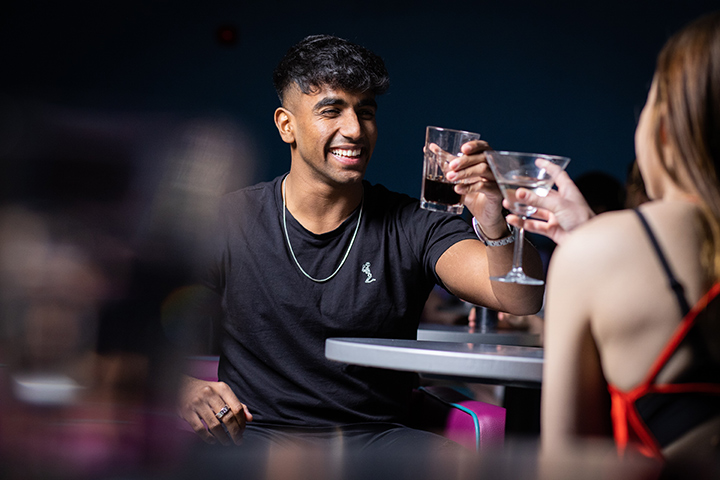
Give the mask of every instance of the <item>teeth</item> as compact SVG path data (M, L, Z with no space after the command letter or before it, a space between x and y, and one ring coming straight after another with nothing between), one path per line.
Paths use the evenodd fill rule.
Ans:
M352 150L335 149L331 151L332 154L337 156L348 157L356 157L360 155L361 151L360 149Z

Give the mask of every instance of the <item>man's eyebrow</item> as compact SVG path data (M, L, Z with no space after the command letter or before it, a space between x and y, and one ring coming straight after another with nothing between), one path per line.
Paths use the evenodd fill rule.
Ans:
M348 106L348 102L340 98L334 97L324 97L314 105L314 110L320 109L325 106ZM376 108L377 108L377 102L371 98L360 100L357 106L362 107L370 106Z
M316 110L323 107L332 105L337 106L347 106L347 102L345 100L335 97L324 97L319 101L315 104L314 109Z

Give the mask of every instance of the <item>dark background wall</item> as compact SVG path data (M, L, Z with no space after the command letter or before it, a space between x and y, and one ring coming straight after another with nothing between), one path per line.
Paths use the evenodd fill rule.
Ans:
M533 151L571 156L570 174L575 177L590 170L602 170L624 180L627 167L634 157L633 132L651 80L656 55L668 36L690 20L719 6L716 1L574 1L348 0L343 2L270 0L251 2L136 0L90 2L14 1L0 10L0 105L5 111L0 124L0 155L9 150L27 115L28 104L80 112L100 112L104 117L160 114L177 118L221 118L231 122L243 135L247 154L242 160L255 164L241 184L270 179L289 169L289 149L279 139L271 118L278 103L271 84L271 70L290 45L312 33L333 33L371 48L385 58L393 82L390 90L379 102L380 137L368 175L369 180L418 196L424 126L429 124L477 131L496 148ZM222 33L235 33L223 41Z

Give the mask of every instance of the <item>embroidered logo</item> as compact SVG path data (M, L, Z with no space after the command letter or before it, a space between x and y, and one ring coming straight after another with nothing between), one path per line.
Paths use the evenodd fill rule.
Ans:
M362 272L366 274L367 276L365 283L371 283L376 281L377 279L372 277L373 276L370 270L370 262L366 262L363 266L362 268Z

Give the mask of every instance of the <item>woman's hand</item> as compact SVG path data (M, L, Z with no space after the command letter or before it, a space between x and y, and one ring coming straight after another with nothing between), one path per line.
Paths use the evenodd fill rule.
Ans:
M523 220L515 214L507 216L507 222L516 227L524 226L525 230L531 232L543 235L560 245L572 229L584 223L595 215L580 191L566 172L550 162L545 160L538 160L537 164L555 176L555 183L557 190L551 190L546 197L541 197L524 188L518 189L516 193L517 199L528 205L534 206L538 208L537 212L533 214L533 219ZM506 208L510 206L506 204Z

